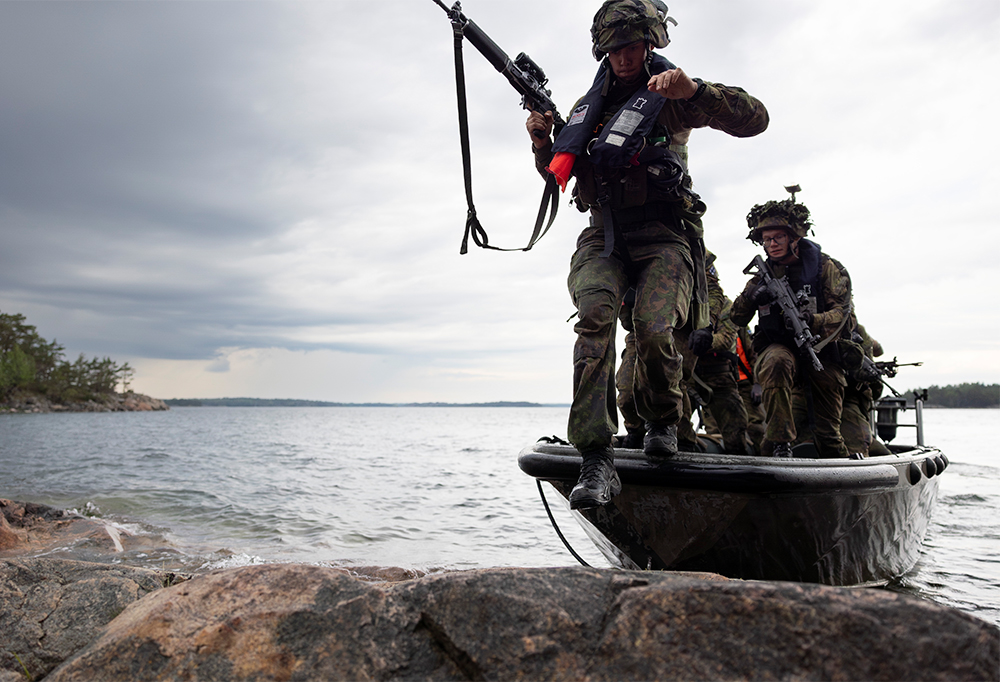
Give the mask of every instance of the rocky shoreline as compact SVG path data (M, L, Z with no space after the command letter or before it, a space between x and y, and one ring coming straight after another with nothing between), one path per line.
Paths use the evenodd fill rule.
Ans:
M110 412L133 411L162 411L171 409L164 401L153 397L128 391L128 392L111 394L84 401L64 403L53 402L46 397L34 394L20 394L12 396L0 404L0 413L12 413L31 414L61 412Z
M1000 628L962 612L905 595L872 589L846 589L815 585L730 580L716 575L567 568L493 569L422 575L401 569L382 569L361 577L339 568L294 564L253 565L190 576L123 565L39 558L36 553L69 532L86 532L79 519L39 505L0 501L0 682L22 681L265 680L415 679L680 680L701 679L1000 680Z

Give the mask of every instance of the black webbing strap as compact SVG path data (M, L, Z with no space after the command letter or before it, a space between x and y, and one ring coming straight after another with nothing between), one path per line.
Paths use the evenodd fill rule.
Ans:
M527 245L521 248L500 248L489 244L487 235L478 218L474 204L472 192L472 172L463 55L462 57L463 23L453 21L457 99L465 188L468 206L467 217L460 253L467 254L470 234L476 245L482 248L503 251L529 251L539 239L546 234L553 223L557 213L559 187L554 176L549 174L546 180L546 184L532 234ZM552 203L547 223L543 226L546 213Z
M576 558L581 565L592 568L592 566L583 559L574 549L564 535L558 525L552 513L543 490L540 479L536 479L536 484L546 512L551 523L559 538L572 555Z
M604 194L603 199L599 199L601 208L604 231L604 246L603 250L599 256L601 258L609 258L614 249L615 241L615 222L613 216L613 212L610 208L608 198Z

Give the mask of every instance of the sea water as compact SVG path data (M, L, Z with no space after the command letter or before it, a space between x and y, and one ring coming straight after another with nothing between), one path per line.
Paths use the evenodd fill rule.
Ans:
M513 566L563 566L577 563L552 530L534 480L517 469L517 452L543 435L565 436L566 407L386 407L248 408L200 407L149 413L0 414L0 498L41 503L98 517L138 542L135 549L110 554L85 543L50 550L47 555L195 572L259 562L306 562L337 566L397 566L427 571ZM1000 435L1000 410L925 410L925 441L944 450L952 464L940 479L940 494L919 564L893 588L947 604L1000 624L1000 464L994 449ZM608 566L562 505L553 504L555 518L574 549L592 566ZM901 430L897 441L913 443L916 432Z

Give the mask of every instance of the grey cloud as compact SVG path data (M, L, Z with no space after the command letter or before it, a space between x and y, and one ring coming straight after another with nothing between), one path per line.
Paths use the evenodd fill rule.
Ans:
M389 2L5 2L0 12L0 310L26 313L42 334L88 354L203 360L221 371L220 348L330 349L443 364L519 352L560 339L572 307L563 284L576 233L585 219L563 202L553 232L530 254L457 253L465 212L456 119L451 29L443 13L428 0ZM836 100L804 78L816 55L769 53L775 38L789 34L812 6L777 2L752 6L711 0L670 7L680 22L665 53L697 76L739 85L762 97L772 111L772 129L758 139L735 141L719 133L696 131L691 140L696 185L709 203L709 245L729 262L731 282L747 260L743 217L751 204L772 197L782 182L805 182L815 211L842 199L825 195L851 185L837 157L849 113L855 162L911 133L872 117L874 99ZM514 247L527 239L541 187L530 160L517 95L471 46L465 45L477 204L493 243ZM465 10L512 55L524 49L547 70L555 98L565 112L589 84L598 65L589 56L589 22L598 4L467 1ZM907 197L896 192L879 202L879 225L898 220ZM851 252L834 239L839 230L868 228L857 221L823 232L837 255ZM968 189L978 222L996 213ZM864 260L852 253L852 268L877 267L878 253ZM977 15L995 23L995 10L980 2ZM529 11L543 18L526 26L522 18ZM981 262L987 248L961 262ZM810 163L830 166L819 176Z

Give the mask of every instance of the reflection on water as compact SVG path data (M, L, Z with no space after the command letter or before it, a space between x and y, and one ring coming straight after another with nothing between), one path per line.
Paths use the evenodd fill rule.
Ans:
M114 525L125 551L111 554L115 560L173 570L200 571L265 561L298 561L340 566L392 566L428 570L513 566L554 566L575 564L550 527L533 480L520 472L515 461L520 448L543 435L565 435L566 408L178 408L162 413L0 415L0 497L77 510ZM1000 434L1000 410L927 410L926 441L942 448L953 464L940 479L939 501L919 564L895 589L921 595L1000 623L1000 498L996 483L1000 469L988 448ZM599 567L607 564L564 510L554 509L564 534L587 562ZM49 556L108 561L109 537L49 550Z

